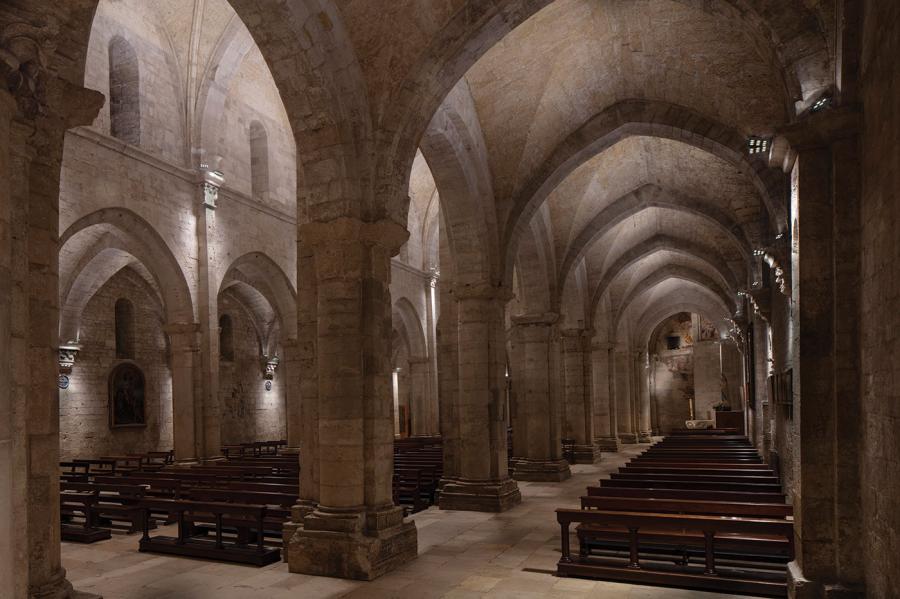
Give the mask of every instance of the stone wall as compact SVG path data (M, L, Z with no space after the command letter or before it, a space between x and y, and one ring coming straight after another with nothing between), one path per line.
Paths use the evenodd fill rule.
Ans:
M262 365L260 345L255 327L243 307L229 297L220 297L219 315L227 314L231 318L233 338L233 359L221 358L219 365L219 386L221 425L221 440L223 444L235 444L263 440L284 439L286 435L285 420L285 401L284 376L280 376L277 370L269 392L265 388L264 369Z
M144 280L133 269L125 268L109 280L88 303L81 321L81 349L71 375L69 388L60 392L60 442L62 459L87 458L147 451L172 449L172 401L171 376L167 359L167 346L159 308L146 299L154 295ZM139 366L145 376L145 410L146 426L139 428L110 428L108 382L112 368L126 360L116 358L114 313L116 301L121 298L131 301L134 308L135 340L133 362Z
M900 329L900 245L897 232L900 228L900 138L900 73L896 58L900 53L900 6L895 2L868 0L865 4L864 42L862 68L862 92L865 109L862 143L863 177L862 215L862 393L863 427L861 456L862 498L867 554L865 561L867 596L874 599L895 597L900 584L900 512L897 508L897 498L900 493Z

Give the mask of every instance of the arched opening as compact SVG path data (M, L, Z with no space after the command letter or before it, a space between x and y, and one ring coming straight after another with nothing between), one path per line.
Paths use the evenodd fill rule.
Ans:
M140 75L137 55L132 46L122 37L117 36L110 42L108 50L109 62L110 135L132 145L140 145L141 137Z
M114 309L115 317L115 334L116 358L121 359L133 359L135 354L134 350L135 342L135 336L134 307L131 301L125 298L121 298L116 301Z
M233 328L231 316L227 314L222 314L219 319L219 346L221 359L225 361L234 361L234 341Z
M265 129L259 121L253 121L250 126L250 131L249 135L250 141L251 182L252 196L259 200L267 200L269 192L268 136Z

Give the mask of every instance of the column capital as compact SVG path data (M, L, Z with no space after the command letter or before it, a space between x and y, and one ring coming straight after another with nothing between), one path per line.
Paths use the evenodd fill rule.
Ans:
M301 244L317 247L360 243L370 246L379 246L388 250L391 256L398 254L402 246L410 236L408 230L399 224L387 219L371 222L363 221L357 218L347 217L339 217L331 221L306 223L298 225L298 237Z
M830 108L810 114L802 120L788 124L776 130L768 158L769 166L782 168L788 174L793 168L798 152L815 148L825 147L837 141L859 135L862 123L862 114L859 105L848 105L835 108Z

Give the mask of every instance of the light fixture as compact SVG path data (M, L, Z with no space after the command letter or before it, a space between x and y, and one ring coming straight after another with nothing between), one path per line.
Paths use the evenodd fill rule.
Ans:
M750 136L747 143L747 147L749 155L764 155L768 154L771 143L771 138L767 138L756 136Z
M816 101L811 107L809 112L814 113L820 111L825 108L829 106L831 102L831 98L828 96L823 96Z

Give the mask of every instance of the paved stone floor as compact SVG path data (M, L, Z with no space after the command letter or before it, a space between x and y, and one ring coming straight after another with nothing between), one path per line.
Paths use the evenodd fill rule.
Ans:
M555 577L552 573L559 556L558 529L553 512L556 507L576 506L584 488L646 446L633 446L619 454L604 454L602 464L573 466L573 478L562 483L520 483L524 503L502 515L429 509L414 516L418 528L419 558L374 582L364 583L288 573L287 564L279 563L262 568L139 553L136 548L139 535L114 535L112 540L90 545L63 543L62 555L68 576L78 590L101 594L106 599L235 599L332 598L343 597L365 599L397 598L498 599L558 598L661 599L724 599L727 595Z

